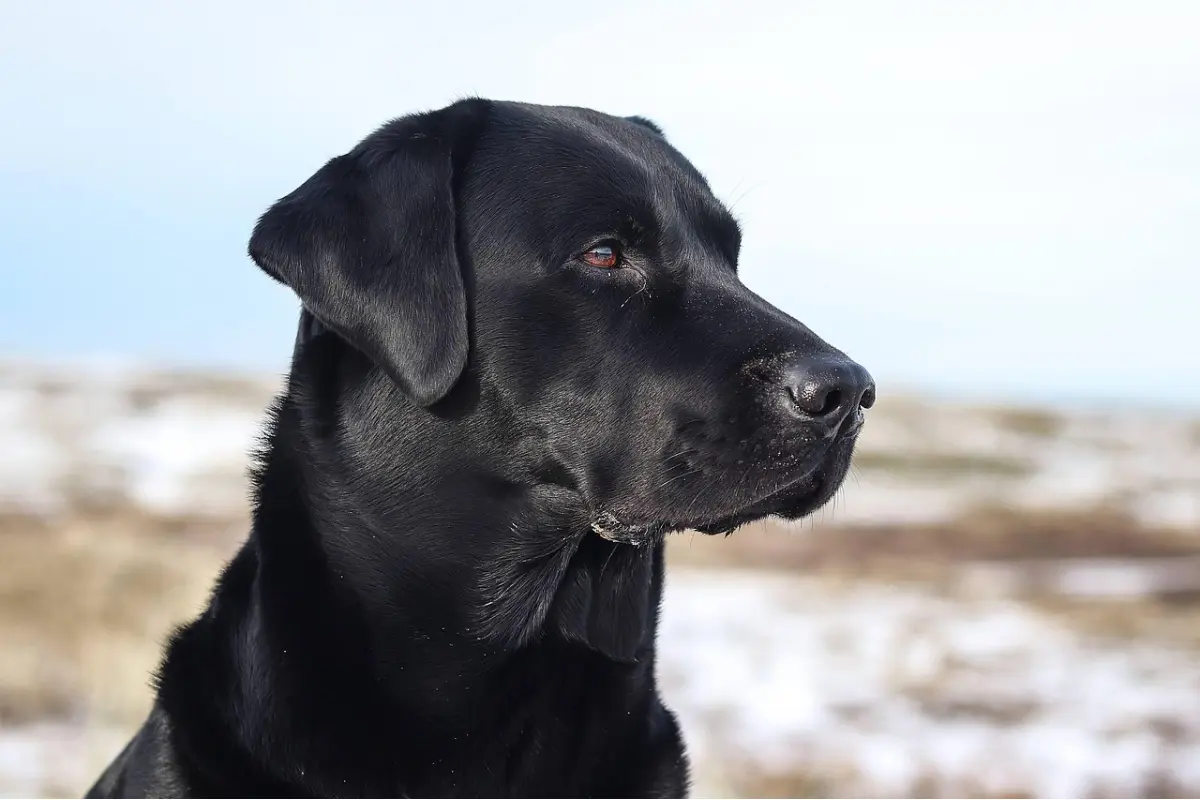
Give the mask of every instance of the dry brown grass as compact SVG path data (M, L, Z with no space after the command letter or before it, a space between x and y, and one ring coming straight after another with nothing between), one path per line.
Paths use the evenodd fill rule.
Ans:
M900 477L928 480L962 480L980 477L999 479L1018 479L1027 477L1035 472L1035 465L1029 460L1010 456L968 453L938 452L904 453L866 450L858 452L854 458L855 467L866 473L884 473Z
M130 402L139 410L148 410L165 401L188 395L241 405L265 407L283 386L284 378L254 374L196 369L171 369L163 368L141 375L131 383L129 391ZM79 391L82 386L78 376L68 372L52 373L36 374L27 379L30 386L43 400L52 401ZM0 376L5 370L4 365L0 365Z
M726 780L733 796L760 798L812 798L871 797L880 795L870 790L869 781L849 767L832 767L822 764L819 768L811 766L799 766L793 769L764 771L760 768L750 767L733 772ZM1005 798L1031 798L1036 796L1031 788L1021 788L1019 779L1014 778L1010 787L999 791L994 787L967 785L962 781L951 781L930 767L917 777L904 797L915 798L949 798L972 797ZM1143 795L1150 797L1181 797L1185 795Z
M1028 598L1037 608L1086 635L1108 639L1163 642L1200 652L1200 604L1195 597L1146 597L1106 601L1048 596Z
M1099 509L1063 512L981 508L954 520L930 524L816 525L789 526L772 521L748 526L729 537L708 537L698 534L684 534L669 541L669 555L674 563L715 566L733 566L891 574L936 575L946 566L968 561L1005 561L1077 558L1113 558L1128 559L1193 555L1200 553L1200 536L1173 529L1149 527L1120 510Z
M0 638L5 644L0 666L0 724L59 718L86 718L107 724L132 724L146 711L150 700L149 678L158 661L160 646L173 627L200 610L221 563L231 552L229 526L148 517L133 511L96 518L48 521L16 516L0 517Z
M798 767L792 770L765 771L752 767L736 771L725 779L732 796L762 798L823 798L880 796L868 788L863 780L851 770L826 770L823 765L821 769ZM1019 775L1010 779L1006 787L986 786L979 782L948 779L930 767L917 776L904 797L913 798L949 798L976 797L1021 799L1039 797L1034 787L1024 785ZM1131 795L1112 787L1093 785L1085 796L1095 798L1141 797L1146 798L1193 798L1196 794L1172 775L1161 773L1146 776L1139 791Z
M765 771L756 766L732 771L726 779L731 796L750 798L831 798L839 796L839 790L843 792L852 777L843 773L851 770L824 769L820 772L810 769Z
M1043 439L1055 438L1063 431L1067 420L1062 413L1047 409L1020 407L986 407L983 411L994 419L998 427L1030 438Z

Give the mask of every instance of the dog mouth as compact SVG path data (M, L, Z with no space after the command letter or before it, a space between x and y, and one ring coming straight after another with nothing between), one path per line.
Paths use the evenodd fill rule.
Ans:
M765 496L745 504L729 513L716 514L706 519L637 521L609 510L599 510L592 517L591 530L610 542L642 546L662 541L670 533L692 530L708 535L728 535L745 524L769 517L778 517L789 520L801 519L817 511L833 498L842 485L848 472L857 434L857 428L835 442L818 467L773 489Z

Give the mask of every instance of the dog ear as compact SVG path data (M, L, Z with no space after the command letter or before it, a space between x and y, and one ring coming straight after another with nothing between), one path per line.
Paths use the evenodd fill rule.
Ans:
M662 129L658 124L647 118L639 115L627 116L626 120L648 129L656 134L666 137Z
M383 126L348 153L333 159L294 191L278 201L259 219L249 242L249 255L268 275L291 288L314 317L385 370L416 404L428 407L446 395L460 377L469 357L468 306L456 242L458 232L454 180L486 118L486 102L469 99L439 111L397 119Z

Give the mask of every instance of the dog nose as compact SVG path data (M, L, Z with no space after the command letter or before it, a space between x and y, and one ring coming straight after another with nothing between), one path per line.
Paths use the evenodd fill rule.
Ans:
M875 383L867 370L858 364L845 358L797 361L787 368L784 379L796 414L832 432L838 431L846 420L862 409L869 409L875 402Z

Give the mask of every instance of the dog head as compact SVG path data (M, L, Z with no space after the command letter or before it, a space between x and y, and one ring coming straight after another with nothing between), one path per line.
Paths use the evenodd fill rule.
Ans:
M581 109L466 100L441 110L391 121L324 167L260 218L249 247L257 265L295 291L309 314L384 371L420 413L438 414L457 392L472 391L477 401L468 413L512 420L536 440L536 478L567 486L586 502L594 530L609 539L632 542L680 528L725 533L745 522L772 515L798 519L825 504L841 484L875 387L867 370L742 284L736 273L742 232L700 174L652 122Z

